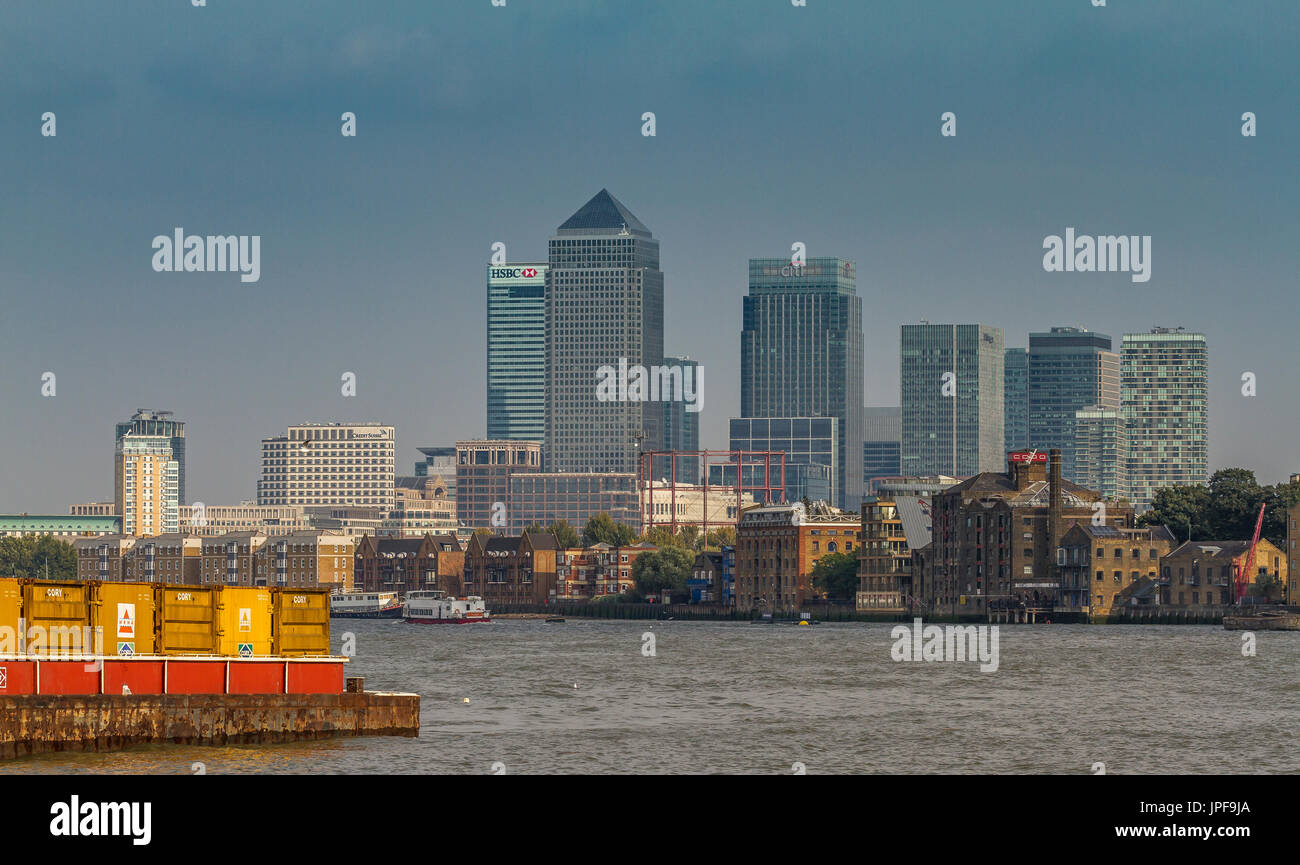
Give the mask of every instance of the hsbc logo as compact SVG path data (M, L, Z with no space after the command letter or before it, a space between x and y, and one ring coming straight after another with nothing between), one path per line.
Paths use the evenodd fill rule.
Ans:
M525 267L521 268L489 268L489 275L491 279L507 279L530 278L537 278L539 274L538 269L534 267Z

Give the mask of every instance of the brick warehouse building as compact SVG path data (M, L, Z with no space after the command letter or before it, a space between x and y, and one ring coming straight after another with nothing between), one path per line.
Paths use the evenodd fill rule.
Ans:
M1103 501L1101 494L1061 478L1060 451L1052 449L1049 456L1035 451L1009 453L1007 473L983 472L932 496L933 540L925 550L918 594L926 610L935 613L984 618L989 610L1009 607L1045 611L1055 609L1061 588L1056 551L1063 536L1074 523L1092 523L1095 514L1099 523L1121 529L1134 527L1135 515L1131 504Z
M495 604L541 604L554 602L557 588L557 557L559 551L555 536L546 531L512 536L475 533L464 553L463 588L464 594L481 596L490 608Z
M741 516L738 526L735 553L735 593L737 608L764 611L796 611L817 594L811 584L811 573L817 560L828 553L854 553L861 525L859 515L840 511L818 501L809 511L800 504L765 505L746 509Z
M389 591L403 595L416 589L438 589L453 595L461 595L465 552L454 535L434 535L427 533L422 538L394 538L363 536L356 546L354 582L357 588L368 592Z

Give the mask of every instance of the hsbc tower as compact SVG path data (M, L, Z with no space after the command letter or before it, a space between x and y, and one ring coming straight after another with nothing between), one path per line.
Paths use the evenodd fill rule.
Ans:
M528 263L487 265L487 439L543 441L545 433L545 283L547 263Z

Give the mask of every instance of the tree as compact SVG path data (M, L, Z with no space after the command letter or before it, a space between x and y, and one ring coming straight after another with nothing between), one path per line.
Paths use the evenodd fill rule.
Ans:
M1276 603L1281 600L1283 592L1283 586L1279 577L1271 573L1258 575L1248 593L1261 597L1266 603Z
M656 596L666 589L674 593L684 593L686 589L686 581L690 576L696 555L680 546L667 546L653 552L644 553L638 556L633 563L632 574L638 592L647 596Z
M1209 490L1202 486L1184 485L1158 489L1153 498L1151 507L1139 520L1139 524L1145 526L1164 525L1180 540L1201 540L1209 538L1209 530L1207 510L1209 502Z
M832 600L847 601L855 599L859 584L857 555L851 552L826 553L814 563L812 574L813 586L822 591Z
M1250 469L1229 468L1216 471L1206 486L1176 486L1157 490L1150 509L1139 520L1139 525L1165 525L1180 541L1189 539L1189 523L1191 540L1251 540L1261 504L1266 506L1261 536L1281 548L1286 545L1286 509L1300 502L1300 482L1260 487Z
M662 548L673 546L680 547L684 545L679 535L674 534L668 526L662 525L655 525L646 531L641 540Z
M1218 470L1211 476L1208 486L1208 504L1206 512L1212 539L1222 540L1247 539L1252 537L1261 504L1265 502L1265 492L1258 484L1252 471L1238 467Z
M728 526L724 526L710 532L709 531L706 549L720 549L724 546L734 546L736 541L736 531L734 527Z
M558 545L561 549L567 549L576 548L579 543L579 537L577 531L566 521L561 520L552 523L547 530L551 532L556 537Z
M29 536L0 538L0 576L38 579L44 579L48 573L49 579L71 580L77 578L77 561L75 548L72 544L47 535L36 537Z
M546 530L540 523L532 522L525 527L523 531L527 534L530 533L544 533Z
M603 512L590 516L582 532L582 546L587 547L599 543L605 543L615 547L628 546L636 542L636 533L625 525L614 522L608 513Z

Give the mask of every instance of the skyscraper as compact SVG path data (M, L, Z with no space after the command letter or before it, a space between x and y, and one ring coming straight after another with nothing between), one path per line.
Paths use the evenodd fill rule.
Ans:
M836 461L832 483L837 507L857 510L863 494L862 446L863 424L863 340L861 300L857 294L854 262L838 258L811 258L799 266L787 259L751 259L749 263L749 293L743 300L743 324L741 338L741 415L746 418L801 418L830 417L836 419Z
M522 440L541 441L545 434L545 382L546 378L545 325L545 278L547 265L543 263L487 265L487 438L493 440Z
M1075 483L1100 492L1105 498L1114 499L1129 498L1127 429L1122 414L1114 409L1091 406L1076 411L1074 426Z
M1004 432L1005 448L1012 449L1029 447L1028 419L1029 412L1028 399L1029 354L1027 348L1013 347L1004 350Z
M901 326L900 384L902 409L900 458L903 476L947 475L964 477L987 471L1000 471L1004 461L1004 370L1005 356L1002 329L978 324L957 325L925 323Z
M864 407L863 463L864 489L870 490L872 479L880 477L898 477L901 473L900 451L901 433L901 407Z
M1114 411L1119 411L1119 357L1113 350L1110 336L1073 327L1052 327L1050 332L1030 333L1028 380L1028 446L1044 451L1056 448L1061 450L1062 474L1065 479L1078 482L1074 456L1074 427L1076 411L1092 406Z
M638 472L638 450L663 450L663 404L645 398L631 388L617 387L614 400L597 389L604 377L663 365L663 275L659 268L659 245L649 230L604 188L561 226L549 243L549 265L545 279L546 339L546 423L543 458L548 471Z
M1157 488L1208 482L1208 350L1205 334L1185 332L1183 328L1156 327L1149 333L1123 335L1121 347L1121 403L1128 436L1130 497L1139 510L1149 507Z
M186 503L185 423L172 419L173 412L147 409L138 409L129 421L119 422L115 425L115 442L120 442L125 435L131 434L139 436L162 436L168 439L172 458L177 462L178 474L177 498L179 502Z
M684 357L664 357L664 366L682 369L682 377L680 381L671 376L665 377L669 385L666 393L661 388L664 422L664 450L700 450L699 423L700 411L685 399L685 383L689 381L697 392L701 383L699 361ZM699 459L687 458L677 461L677 482L696 483L700 480Z
M115 449L115 507L121 519L123 535L146 537L177 532L179 528L179 464L172 451L172 438L166 435L137 434L128 431L118 437Z

